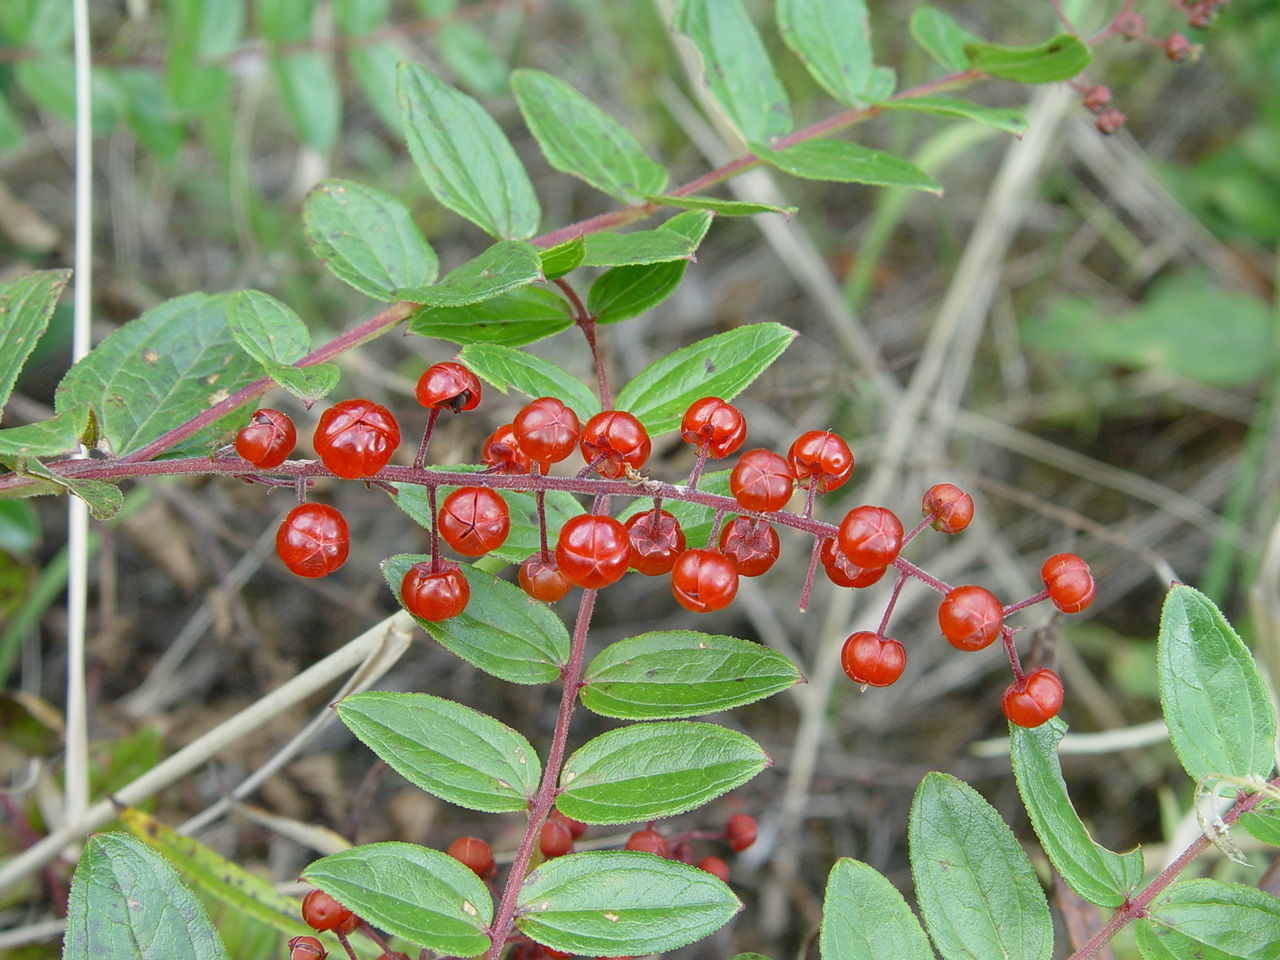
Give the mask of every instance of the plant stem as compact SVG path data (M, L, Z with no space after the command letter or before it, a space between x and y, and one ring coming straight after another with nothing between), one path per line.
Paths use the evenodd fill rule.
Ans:
M583 334L589 346L596 375L598 393L603 410L610 410L614 406L605 368L596 335L596 325L594 317L589 314L574 288L562 278L558 278L553 281L565 294L573 308L575 322Z
M1014 604L1004 607L1002 616L1006 617L1015 612L1040 602L1048 598L1049 595L1046 589Z
M887 626L902 589L910 574L905 571L900 571L885 609L877 631L877 636L884 638Z
M434 428L440 412L440 407L433 407L430 411L419 449L416 455L413 466L417 469L421 469L424 465L429 444Z

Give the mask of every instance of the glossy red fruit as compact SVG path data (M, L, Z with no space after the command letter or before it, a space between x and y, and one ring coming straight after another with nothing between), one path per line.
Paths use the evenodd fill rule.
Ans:
M617 581L626 573L630 555L630 540L624 525L612 517L582 514L569 519L561 528L555 552L556 561L562 573L573 584L588 589L598 589Z
M288 940L289 960L325 960L328 954L322 943L316 938L309 936L297 936Z
M729 817L726 824L725 837L730 847L736 852L741 852L751 847L757 839L757 823L753 817L744 813L738 813Z
M730 871L726 862L721 858L714 856L707 856L698 863L699 868L715 876L723 882L728 883L730 876Z
M563 598L572 589L572 584L559 568L554 555L550 555L544 560L540 554L535 553L522 562L518 572L518 580L521 587L529 596L546 603L553 603Z
M897 557L900 550L904 533L903 526L895 514L883 507L864 505L849 511L839 525L838 542L840 550L853 565L862 568L882 568L892 563Z
M1095 597L1096 585L1089 567L1081 558L1074 554L1062 553L1048 558L1042 566L1041 575L1053 604L1063 613L1077 613L1087 608Z
M682 606L694 612L709 612L727 607L735 597L738 587L738 573L734 563L717 550L692 549L680 554L672 571L671 587L674 597Z
M480 403L482 396L482 387L476 375L463 365L455 362L441 362L428 367L419 380L416 389L417 401L424 407L436 409L448 409L455 413L473 409Z
M778 534L768 523L757 518L738 516L723 527L719 539L720 549L735 565L740 576L753 577L761 575L769 570L778 558L780 546Z
M625 411L605 411L591 417L582 428L580 446L585 462L590 463L603 456L595 468L604 477L614 479L622 477L628 467L637 471L647 460L651 451L651 442L647 431L637 418Z
M681 425L681 436L684 441L700 449L705 444L708 456L714 459L720 459L735 453L742 445L746 436L746 424L744 416L737 408L718 397L705 397L694 402L685 413Z
M302 917L305 923L318 931L337 930L345 934L351 932L358 923L358 918L348 909L323 890L316 889L307 893L302 902Z
M550 814L551 818L559 821L565 824L569 829L572 837L576 840L585 834L588 826L586 823L567 816L562 813L557 809L553 809Z
M907 659L903 645L896 639L878 636L871 631L860 631L849 636L843 646L841 656L842 667L851 680L858 684L882 687L894 683L902 674Z
M539 848L543 856L548 859L565 855L573 849L574 838L568 826L563 822L553 819L548 819L541 828L539 838Z
M291 419L280 411L268 408L261 408L253 413L248 424L239 431L235 440L235 448L238 455L261 469L272 469L285 461L296 445L296 429Z
M972 498L955 485L948 483L942 483L931 486L922 497L922 518L932 518L931 525L934 529L947 534L955 534L966 528L972 519L974 511Z
M534 400L522 409L513 420L513 432L520 448L531 460L544 464L558 462L569 456L577 445L581 430L580 423L575 413L557 398L543 397Z
M666 859L669 853L667 841L658 831L650 829L643 829L633 833L629 838L625 846L625 850L651 853Z
M676 518L666 510L648 511L631 516L625 523L630 543L629 566L641 573L650 576L662 575L671 572L679 555L685 551L686 538Z
M340 568L347 559L350 541L349 529L341 513L333 507L317 503L303 503L292 509L281 524L276 534L276 552L287 568L296 575L312 578L323 577Z
M466 556L480 556L498 548L505 541L510 529L509 509L503 498L489 487L460 487L446 497L438 512L439 533L454 550Z
M954 588L945 596L939 608L938 617L940 627L944 636L956 648L967 651L975 651L986 647L999 636L1003 622L1003 610L999 600L989 591L979 586L967 585Z
M445 852L473 871L483 880L496 874L496 866L492 849L488 843L482 839L473 837L460 837L450 844Z
M1002 698L1002 709L1006 717L1016 725L1029 728L1038 726L1057 715L1063 703L1064 693L1062 682L1054 671L1044 668L1039 668L1027 674L1021 687L1016 683L1009 685Z
M469 584L456 563L441 561L434 573L430 560L414 564L403 576L401 584L401 598L406 609L412 614L424 620L436 622L456 617L464 611L470 599Z
M395 418L387 408L368 399L358 398L341 402L326 410L321 416L313 437L313 446L327 469L337 476L350 479L372 476L387 465L400 442L400 430Z
M517 444L512 423L498 427L487 439L482 450L482 458L492 471L501 474L528 474L532 467L532 460Z
M786 461L775 453L762 449L753 449L741 455L730 474L730 489L733 496L744 509L760 512L770 512L782 509L791 498L794 487L794 478Z
M865 588L879 581L885 574L887 567L871 568L860 568L850 562L839 549L835 538L828 538L823 541L820 553L820 559L828 578L838 586L856 588Z
M794 441L788 452L788 463L792 474L803 488L807 488L816 481L819 493L836 489L848 481L854 471L854 458L846 442L838 435L830 431L807 431Z

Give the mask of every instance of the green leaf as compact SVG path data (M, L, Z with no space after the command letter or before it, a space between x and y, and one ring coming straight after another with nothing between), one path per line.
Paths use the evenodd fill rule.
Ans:
M988 125L1020 137L1028 129L1024 111L1013 108L997 108L976 104L955 98L936 96L889 100L876 104L881 110L903 110L971 120Z
M555 804L565 815L592 824L631 823L675 815L697 807L750 780L771 762L761 747L743 734L712 724L693 722L657 722L627 726L604 734L584 744L565 763L560 780L561 791Z
M15 500L0 501L0 550L17 555L26 555L32 552L40 540L40 525L38 517L30 504Z
M463 85L481 95L496 96L507 93L509 70L486 36L469 23L454 21L444 25L437 33L437 41L444 60Z
M630 204L648 194L660 192L667 182L666 170L648 157L639 143L628 131L567 83L542 71L523 69L511 73L511 86L521 111L548 162L554 168L582 179L597 189Z
M464 563L459 565L466 578L471 592L467 609L457 617L441 622L416 621L427 633L455 654L485 672L512 683L543 684L556 680L569 657L570 640L563 622L544 604L532 600L518 587ZM431 558L423 555L396 555L383 562L383 575L398 601L402 577L413 564Z
M485 952L491 944L486 930L493 918L493 901L484 883L468 867L444 853L407 843L387 842L360 846L319 859L303 870L301 879L315 884L372 925L443 955L469 957Z
M982 44L982 38L961 26L947 14L932 8L924 7L916 9L912 15L909 26L911 34L918 44L944 68L952 72L964 71L970 67L970 56L967 50L968 44Z
M840 858L829 873L823 904L819 945L821 960L881 960L890 956L896 960L933 960L934 956L925 933L901 894L884 876L866 864L849 858Z
M996 812L975 790L953 777L936 772L928 774L917 789L911 807L908 830L911 864L918 902L931 938L943 957L986 960L1049 960L1053 950L1053 931L1048 906L1032 866L1012 832Z
M85 502L93 519L104 520L112 518L119 512L123 504L123 494L115 484L103 481L87 479L72 479L58 476L36 460L18 462L15 472L21 475L45 480L57 485Z
M272 55L271 62L286 112L295 131L303 142L320 151L327 151L334 145L340 126L342 101L338 82L331 63L327 57L312 51Z
M347 53L349 65L362 91L380 120L389 131L398 138L403 137L403 127L397 97L397 68L402 56L398 48L390 44L364 44L351 47Z
M766 143L791 131L791 116L785 90L778 78L760 37L739 0L682 0L675 17L674 28L688 35L701 55L704 66L704 77L713 97L745 141Z
M339 30L344 34L351 36L358 36L372 32L386 22L390 9L390 0L337 0L334 4L334 14Z
M442 698L416 693L364 692L345 698L336 705L338 716L357 737L406 779L427 792L462 807L495 813L525 810L537 790L542 770L537 753L523 736L486 714Z
M1277 723L1273 705L1249 650L1208 597L1191 587L1179 584L1170 589L1163 607L1157 647L1157 666L1161 703L1176 755L1192 779L1198 781L1211 774L1224 774L1237 777L1266 776L1274 764Z
M424 67L404 62L398 67L398 93L402 118L410 151L427 185L438 201L496 238L526 239L536 233L541 212L531 184L512 146L480 103L439 80Z
M586 250L584 236L580 234L572 239L548 249L542 250L540 254L543 275L548 280L553 280L566 274L581 265Z
M321 183L309 193L303 208L303 220L308 246L335 276L373 299L384 301L417 300L436 279L439 267L437 256L414 222L408 209L391 195L347 180L331 179Z
M1167 926L1198 948L1195 952L1174 952L1174 956L1213 956L1208 951L1221 951L1224 955L1242 960L1273 960L1280 949L1280 899L1256 887L1204 878L1179 881L1171 886L1166 894L1153 904L1150 913L1152 923ZM1160 937L1159 928L1150 928L1156 939Z
M600 715L629 719L666 719L688 717L725 710L762 699L789 687L803 679L796 667L783 655L761 645L734 637L681 630L650 632L615 642L597 654L586 669L580 694L583 705Z
M256 0L255 11L257 25L264 37L276 44L297 44L310 38L314 0Z
M690 404L702 396L717 396L730 401L776 360L796 336L796 332L780 324L767 322L745 326L695 342L652 363L622 388L617 397L616 408L630 412L655 436L674 430Z
M0 430L0 460L11 463L39 458L48 458L75 451L87 429L88 409L81 407L45 420L8 429Z
M885 186L907 187L942 195L942 188L938 182L909 161L885 152L847 141L825 139L798 142L780 151L754 143L751 148L757 157L789 174L806 179Z
M47 328L55 306L71 275L71 270L50 270L25 274L0 284L0 418L23 366Z
M53 0L8 0L0 9L0 27L5 35L13 41L12 46L25 46L44 52L60 50L66 47L71 41L73 29L72 10L67 4Z
M849 105L855 105L862 96L869 80L872 63L867 9L864 0L779 0L776 11L779 29L786 44L803 62L814 79L836 99Z
M746 216L764 213L781 213L789 218L798 208L791 206L779 206L765 203L730 200L693 196L652 195L644 197L648 201L678 208L693 210L705 210L721 216Z
M688 264L686 260L646 265L616 267L602 273L590 287L587 300L588 311L594 316L598 324L614 323L644 313L663 301L674 291L683 277Z
M1264 801L1251 811L1242 815L1237 823L1256 839L1271 846L1280 846L1280 812L1273 801Z
M449 272L438 284L420 291L418 301L431 306L460 306L482 302L542 278L540 257L536 248L527 242L510 240L496 243L471 260Z
M675 230L660 227L652 230L623 233L598 233L586 235L583 266L613 266L643 264L692 259L699 242ZM697 211L692 215L705 218L709 225L712 216L711 212Z
M1156 925L1145 919L1139 919L1135 925L1135 939L1138 952L1144 960L1240 960L1234 955L1208 948L1174 929Z
M213 64L241 43L245 19L244 1L239 0L173 0L164 7L167 17L166 31L168 43L165 84L169 97L180 110L196 115L203 113L216 98L227 96L231 78L225 68Z
M893 94L897 87L897 77L895 71L890 67L876 66L872 68L868 84L862 98L871 103L877 103L885 100Z
M66 373L55 394L55 409L61 413L91 408L101 437L115 456L125 456L199 414L255 379L258 365L238 347L228 328L227 297L194 293L163 302L113 332ZM203 454L230 428L244 422L245 411L236 411L206 427L162 454L171 457Z
M532 398L554 396L560 399L576 413L582 422L600 411L600 403L594 394L578 379L549 361L529 353L502 346L482 344L468 346L461 351L460 361L479 376L506 394L511 388Z
M88 839L73 878L62 958L73 960L227 960L227 954L204 910L162 857L137 840L123 833L96 834Z
M138 140L164 163L172 163L186 138L181 112L171 99L163 78L153 70L124 68L115 73L114 80L123 101L126 119Z
M1068 80L1080 73L1091 61L1090 49L1076 36L1064 33L1040 44L1027 47L1014 47L980 42L966 44L965 49L974 69L984 72L992 76L1027 84L1038 84Z
M588 956L618 955L639 956L673 950L707 936L719 929L743 907L726 884L700 868L644 853L625 851L571 854L544 862L527 876L518 893L516 926L536 942L567 952Z
M1058 745L1066 731L1066 724L1058 717L1034 729L1010 725L1012 765L1019 791L1033 827L1046 853L1065 882L1084 899L1103 907L1118 908L1142 881L1144 863L1141 851L1136 849L1124 854L1113 853L1093 840L1071 804L1061 772L1057 751Z
M455 307L427 307L414 314L409 323L409 331L418 335L447 340L459 344L499 344L507 347L524 345L553 335L571 326L573 322L570 309L564 298L549 290L533 286L524 286L475 304Z
M300 317L289 307L267 294L256 291L243 291L230 296L228 316L229 330L242 349L260 363L266 373L300 399L308 408L332 390L340 378L340 370L335 364L326 363L300 367L292 365L310 350L310 334Z

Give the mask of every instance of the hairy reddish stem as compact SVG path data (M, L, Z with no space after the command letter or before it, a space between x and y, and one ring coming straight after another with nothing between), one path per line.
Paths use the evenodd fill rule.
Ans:
M904 570L900 570L889 600L882 616L877 632L877 636L885 638L887 626L902 589L910 574Z
M1003 616L1007 617L1011 614L1018 611L1043 601L1048 598L1049 594L1047 589L1035 594L1021 601L1003 608Z
M562 278L557 278L552 282L564 292L574 311L574 321L582 332L590 350L597 380L598 393L603 410L610 410L614 405L605 367L596 334L596 325L594 317L588 312L574 288Z

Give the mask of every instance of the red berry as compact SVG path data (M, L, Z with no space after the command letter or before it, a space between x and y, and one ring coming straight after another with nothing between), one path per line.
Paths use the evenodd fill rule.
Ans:
M313 578L322 577L340 568L347 559L350 539L348 526L340 512L331 506L317 503L304 503L295 507L287 514L276 534L276 552L287 568L296 575Z
M568 826L559 820L549 819L543 825L540 832L539 848L543 856L548 859L565 855L573 849L574 838Z
M647 460L651 451L651 442L647 431L637 418L623 411L604 411L590 418L582 429L580 443L581 452L587 463L595 462L597 458L604 457L596 465L596 470L604 477L614 479L622 477L628 467L637 471Z
M730 875L729 867L723 859L715 856L707 856L698 863L699 868L715 876L723 882L728 883Z
M1112 94L1108 86L1102 85L1094 85L1085 92L1083 99L1083 106L1090 111L1096 112L1110 105L1112 101Z
M730 816L726 824L725 837L730 847L736 852L741 852L751 847L757 839L757 823L753 817L744 813L738 813Z
M691 865L695 863L692 845L686 841L679 841L671 846L669 857L671 860Z
M672 570L671 588L676 600L687 609L700 613L722 609L730 604L736 595L738 587L738 572L733 562L719 551L700 549L686 550L679 556Z
M676 518L666 510L649 510L632 516L625 523L630 543L629 566L643 574L653 576L669 573L675 565L676 559L686 548L686 538Z
M543 945L541 949L542 954L551 960L569 960L576 955L569 952L560 951Z
M560 569L554 557L549 554L545 560L540 554L534 554L521 563L518 573L519 584L526 593L533 598L548 603L553 603L563 598L572 589L572 584Z
M298 936L290 939L288 943L289 955L289 960L325 960L328 954L320 940L310 936Z
M582 514L569 519L561 528L555 552L556 561L563 575L572 583L587 589L597 589L615 582L625 574L630 556L630 540L624 526L613 517Z
M510 519L507 504L499 494L488 487L460 487L446 497L438 512L439 533L454 550L466 556L479 556L497 549L505 541L510 529Z
M272 469L285 461L296 445L296 430L292 421L285 413L269 408L261 408L253 413L248 424L240 430L235 439L235 447L237 454L247 461L262 469Z
M1194 50L1187 37L1175 31L1170 34L1163 45L1166 58L1170 61L1175 62L1181 61L1193 56Z
M484 879L491 877L496 873L496 865L490 845L482 839L473 837L462 837L452 842L445 852Z
M414 564L405 574L401 583L401 597L403 605L413 615L427 621L436 622L456 617L464 611L470 599L470 586L456 563L441 561L433 573L430 560Z
M860 568L853 564L838 548L836 538L828 538L823 541L820 554L820 560L829 579L839 587L865 588L881 580L888 567L870 568Z
M306 894L302 902L302 918L309 926L319 931L338 930L345 934L351 932L358 923L358 919L351 910L343 906L331 896L322 890L316 889Z
M839 525L838 542L840 550L851 563L860 568L884 568L898 557L904 532L900 520L887 508L872 506L860 506L848 512Z
M890 685L901 676L906 662L906 654L902 644L895 639L879 636L869 631L860 631L849 636L843 646L841 656L842 667L851 680L859 684L881 687Z
M789 449L788 462L792 475L807 489L816 479L818 492L825 492L839 488L851 477L854 467L854 458L848 446L840 436L830 431L808 431L796 439Z
M564 823L569 829L572 837L576 840L585 834L588 826L585 822L580 821L565 815L557 809L553 809L550 814L551 818Z
M389 462L400 442L400 430L394 417L387 408L368 399L357 398L340 402L322 413L313 438L313 446L325 466L335 475L349 479L373 476Z
M705 445L709 457L719 460L736 452L746 438L746 420L737 408L718 397L705 397L696 401L688 408L682 420L681 435L684 441L700 448Z
M955 485L948 483L942 483L931 486L922 497L922 517L930 519L931 526L936 530L948 534L955 534L966 528L972 519L974 510L972 498Z
M776 454L763 449L754 449L742 454L730 474L730 489L733 496L744 509L761 512L770 512L782 509L790 499L794 488L794 478L785 460Z
M492 471L501 474L527 474L531 471L532 461L517 444L512 424L506 424L493 432L486 441L482 453L482 458Z
M1002 699L1002 709L1006 717L1016 725L1029 728L1039 726L1056 715L1061 708L1064 697L1064 689L1061 681L1054 671L1044 668L1039 668L1027 674L1021 687L1015 682L1006 689Z
M534 400L523 408L514 418L512 426L517 443L526 456L542 464L558 462L569 456L577 444L580 432L580 423L575 413L557 398L543 397Z
M473 409L480 403L482 395L481 385L476 375L463 365L455 362L442 362L431 365L419 379L416 389L417 401L424 407L438 409L449 409L455 413Z
M954 588L946 595L939 608L938 619L942 633L951 644L961 650L974 651L984 648L994 641L1000 634L1003 623L1003 609L999 601L990 591L978 586L967 585Z
M1053 604L1063 613L1077 613L1087 608L1095 597L1096 585L1089 567L1081 558L1073 554L1064 553L1051 556L1042 566L1041 575Z
M647 829L634 832L630 837L625 846L625 850L651 853L661 857L666 858L669 852L666 839L657 830Z
M767 572L778 558L780 545L778 534L769 524L760 519L738 516L723 527L719 539L720 549L735 565L740 576L755 577Z

